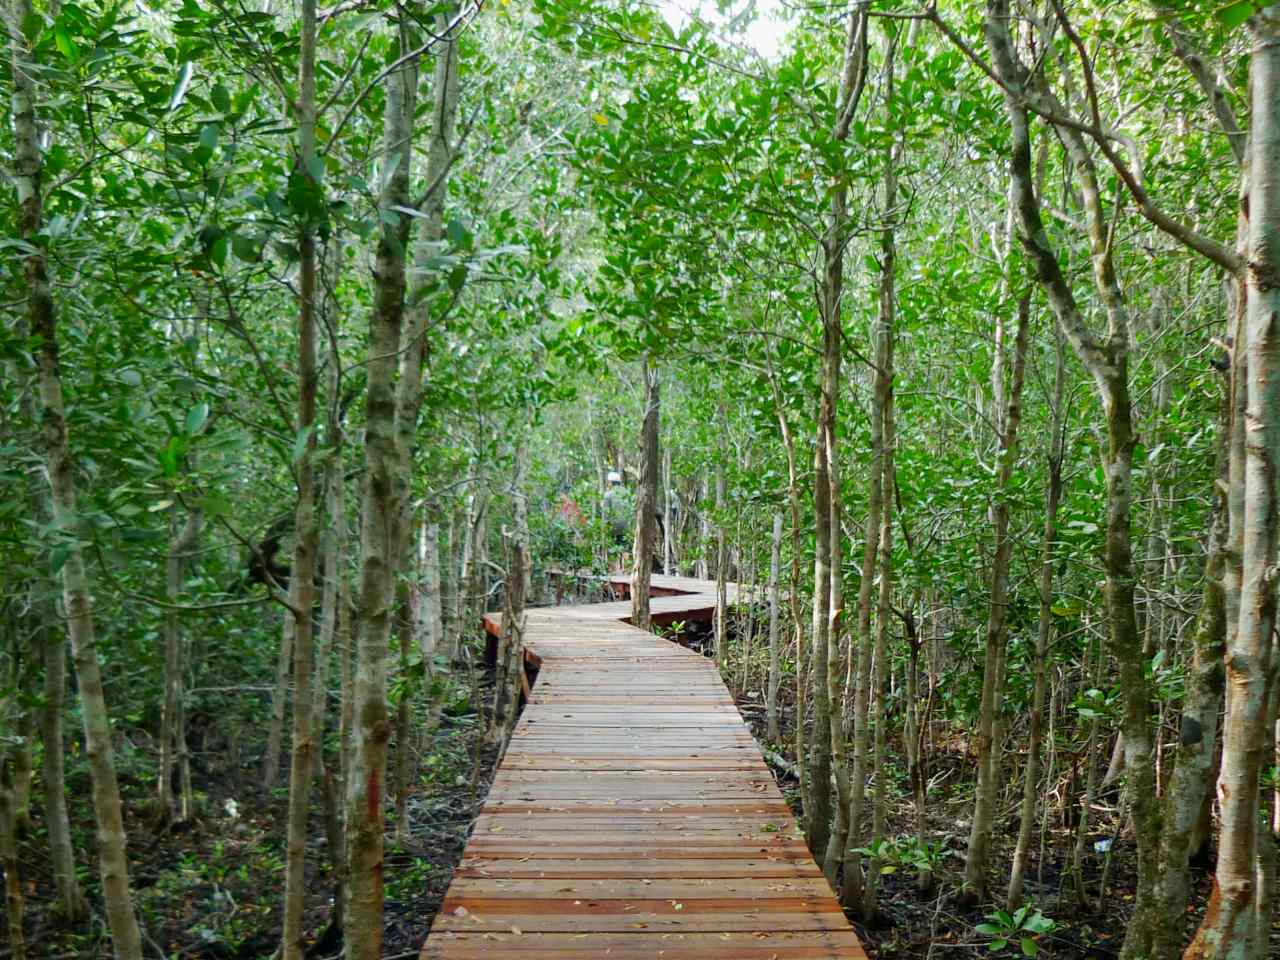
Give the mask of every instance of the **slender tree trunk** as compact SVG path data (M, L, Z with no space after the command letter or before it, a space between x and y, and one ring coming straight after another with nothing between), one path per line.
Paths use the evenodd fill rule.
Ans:
M318 387L316 304L317 290L317 251L314 225L308 220L302 224L299 238L298 377L296 428L305 439L295 466L298 498L295 519L295 546L290 583L291 612L295 620L293 677L294 683L292 745L290 770L282 950L284 960L302 960L305 948L304 932L305 858L314 745L312 680L315 660L314 625L314 589L319 536L315 507L316 412ZM316 105L316 0L301 0L299 91L297 105L298 152L293 173L319 190L314 180Z
M775 394L775 406L788 467L788 482L787 489L790 518L790 544L791 550L788 595L791 620L794 627L796 648L795 685L796 702L794 731L797 771L800 790L802 821L807 825L812 802L808 763L806 758L807 662L804 640L802 606L800 595L801 559L801 501L794 441L776 381L770 377Z
M326 440L330 448L324 472L323 488L325 493L327 523L320 539L322 589L320 601L320 622L316 652L316 671L313 687L313 711L315 746L313 753L313 776L318 779L324 775L324 746L330 701L329 692L330 664L341 617L339 607L339 583L344 579L345 537L345 518L338 517L344 506L340 427L336 425L336 417L331 414L326 430ZM336 405L336 388L339 378L332 362L329 383L331 404Z
M783 527L782 513L774 513L771 547L769 590L769 665L766 708L766 736L769 741L776 743L780 737L778 715L778 700L780 684L780 607L779 586L780 556Z
M411 487L419 415L422 401L428 330L431 322L433 297L415 297L414 306L408 310L399 375L396 390L394 435L397 464L392 474L395 509L398 521L393 532L394 549L392 575L400 568L407 566L411 557L413 518ZM414 258L416 275L427 278L433 273L430 264L444 235L444 209L450 168L453 160L452 146L457 108L457 43L448 34L448 14L439 12L434 20L443 39L437 52L433 80L434 91L432 137L429 144L426 175L427 189ZM412 755L409 732L411 704L407 694L397 703L395 784L396 834L403 841L408 835L407 801L411 775ZM406 666L413 646L413 618L410 614L410 584L401 580L398 625L401 664ZM410 82L417 87L416 69Z
M344 917L347 960L381 960L383 932L383 864L384 790L390 727L386 698L386 662L394 600L395 565L398 554L397 452L395 383L405 305L405 252L408 236L408 218L394 211L408 204L415 67L409 62L387 75L382 160L385 175L379 207L385 213L375 263L376 287L370 325L367 368L365 449L366 463L361 520L359 609L354 699L353 753L346 789L346 870Z
M291 668L293 661L294 640L296 629L296 619L287 608L281 622L281 639L278 653L275 680L269 711L268 731L262 771L262 786L265 792L274 789L279 775L280 754L288 702Z
M832 390L832 414L826 424L830 432L824 445L824 453L828 462L827 479L830 489L828 522L830 529L829 539L828 652L827 681L831 766L836 788L833 825L824 860L824 871L833 889L838 889L839 873L849 841L850 774L846 746L844 707L847 669L845 659L850 653L846 644L843 580L843 540L841 482L835 399L841 391L840 372L841 326L836 330Z
M42 159L36 116L35 68L20 27L33 14L29 0L15 0L10 24L12 92L12 121L15 139L13 172L19 210L19 235L28 251L23 260L28 328L37 340L38 386L44 456L51 489L52 518L55 529L68 538L64 546L67 552L61 571L66 622L71 639L81 701L86 756L93 785L93 805L105 912L117 960L141 960L141 939L130 893L126 844L110 725L96 643L90 582L77 534L79 519L74 467L65 415L57 333L57 319L43 244L36 240L43 226Z
M665 575L672 576L677 575L677 562L676 541L673 512L673 490L671 480L671 450L668 446L663 449L662 485L663 491L663 554L664 560L663 569Z
M32 708L24 706L18 713L14 727L16 741L12 750L12 811L15 836L30 829L32 825L30 806L34 769L35 712Z
M523 544L515 542L510 545L510 559L504 605L499 660L494 692L494 706L487 741L498 746L500 755L504 752L514 726L519 706L524 655L523 650L525 561Z
M1051 418L1051 430L1040 568L1040 607L1033 667L1033 698L1026 760L1023 776L1023 794L1018 838L1012 864L1006 899L1006 909L1012 912L1022 904L1025 871L1029 857L1033 829L1039 804L1039 775L1048 681L1049 644L1052 636L1054 564L1058 512L1062 491L1063 434L1066 411L1064 405L1065 351L1061 333L1055 330L1055 371Z
M450 659L456 657L464 637L469 614L470 604L469 592L471 588L472 569L474 565L475 535L482 508L482 496L478 481L473 484L473 490L466 496L462 519L463 528L461 550L458 563L454 595L454 623L455 635L452 639Z
M659 458L660 399L658 376L646 357L642 362L642 377L644 384L644 409L641 441L642 449L640 482L636 506L633 571L631 587L632 612L631 624L647 632L651 627L650 608L650 587L656 541L656 516Z
M1089 901L1083 874L1083 866L1090 821L1098 790L1098 763L1102 738L1100 714L1095 713L1089 723L1085 759L1085 788L1076 830L1071 872L1075 908L1088 912L1092 907ZM1100 640L1097 651L1093 653L1093 683L1096 688L1102 683L1105 652ZM1091 655L1089 640L1090 621L1087 614L1084 620L1086 638L1085 661L1087 666Z
M849 238L848 187L842 184L831 192L817 252L823 269L817 285L817 304L822 323L822 366L815 452L815 543L812 672L814 719L810 750L812 808L808 812L808 842L816 857L820 855L828 882L835 887L848 844L850 784L843 721L844 648L843 644L840 491L837 426L843 344L842 299L845 255ZM835 142L846 141L859 104L867 73L868 19L865 7L857 6L849 12L831 135ZM834 772L836 785L834 825L831 780Z
M841 901L849 908L861 905L863 884L861 854L856 851L864 846L863 817L868 766L871 755L871 739L868 718L870 704L874 642L872 627L873 596L883 513L884 410L888 395L887 362L889 328L885 316L880 316L873 331L874 352L873 394L869 420L870 432L868 489L866 531L859 586L857 617L858 654L856 668L851 665L849 682L853 689L853 728L854 752L850 794L850 838L846 846Z
M998 744L995 737L998 713L1003 696L1003 663L1007 645L1010 565L1013 545L1009 532L1009 490L1017 457L1017 435L1020 419L1030 312L1030 294L1025 294L1019 298L1017 329L1012 372L1008 395L995 397L1001 429L999 460L992 506L994 553L991 575L991 589L986 636L986 653L978 735L978 777L965 870L965 888L970 898L986 900L988 896L987 871L999 784ZM1004 358L997 355L996 364L1003 367Z
M807 826L808 844L815 857L821 856L828 883L834 880L829 862L831 831L831 760L830 693L828 680L829 662L831 579L831 485L829 477L830 460L825 447L833 431L828 425L832 414L833 390L832 353L839 354L839 332L824 322L821 395L814 458L814 514L815 532L811 661L813 722L808 749L810 772L810 802ZM843 848L843 839L837 839L837 843Z
M354 722L354 688L352 672L353 647L356 626L351 581L346 572L346 561L349 551L349 539L346 514L346 489L342 477L339 457L339 481L331 488L329 513L337 561L336 636L338 647L339 685L340 693L338 734L339 756L339 775L344 794L352 752L352 733ZM345 850L334 850L333 856L342 863L345 856Z
M714 614L714 632L717 663L723 672L728 652L727 631L727 594L726 579L728 575L728 560L725 525L722 521L726 498L726 480L723 464L718 464L716 474L716 510L719 518L716 527L716 559L715 563L716 591L716 602Z
M38 710L38 722L40 727L45 830L48 838L50 861L56 892L55 913L70 923L83 919L88 914L88 904L79 885L68 811L65 761L64 717L66 693L66 638L54 599L56 588L51 578L42 574L34 579L29 588L29 630L32 654L43 666L42 698ZM32 516L42 528L50 525L51 509L48 492L42 481L32 478L29 492ZM15 372L15 379L24 379L19 400L22 419L33 427L39 425L31 377L25 372ZM20 322L19 337L29 336L25 318Z
M392 791L394 798L395 820L395 836L398 843L406 843L410 836L409 822L407 806L412 777L413 756L410 733L411 711L411 695L408 687L403 687L396 705L394 777ZM402 672L407 670L413 647L414 619L410 601L410 586L404 578L398 585L399 598L397 604L396 630L399 650L398 664Z
M78 921L87 914L88 906L79 884L67 805L63 721L66 687L66 643L52 601L42 596L37 606L40 621L39 638L44 669L43 692L40 721L42 744L42 774L44 793L45 824L49 842L51 865L57 892L57 911L68 922Z
M521 427L522 433L516 448L512 496L515 525L515 539L522 552L521 581L523 596L526 603L530 599L532 590L532 564L530 560L530 539L528 510L530 481L529 476L529 453L527 439L531 426L527 421Z
M857 649L856 669L851 650L845 697L852 696L854 754L848 801L849 836L843 851L843 876L839 899L847 909L874 909L874 878L865 877L860 850L866 849L865 802L868 767L872 757L870 710L872 698L873 662L880 632L889 628L877 621L875 635L872 628L872 601L878 561L883 591L890 575L882 538L892 528L884 522L891 514L892 487L886 487L886 478L892 479L892 471L886 471L887 442L891 437L889 420L892 406L893 344L896 301L894 282L896 251L893 226L881 231L881 247L878 312L872 335L874 345L866 532L861 565L857 615ZM883 216L891 220L895 217L897 144L886 151L883 179ZM896 32L887 35L883 75L887 98L892 98L896 51ZM867 39L864 23L860 69L865 76ZM887 612L890 594L884 594L881 612Z
M1249 21L1252 34L1248 275L1246 341L1235 348L1247 357L1247 407L1244 425L1243 573L1237 629L1228 633L1226 657L1226 717L1223 729L1223 752L1218 784L1221 824L1215 882L1202 924L1186 953L1186 958L1242 958L1254 956L1264 930L1272 923L1269 885L1261 845L1271 841L1260 820L1260 780L1275 719L1271 699L1273 637L1276 615L1275 560L1277 544L1276 458L1280 455L1280 3L1259 10Z
M443 648L444 634L440 549L439 545L440 533L439 523L433 520L422 525L422 560L424 587L423 608L423 623L421 637L421 654L429 672L433 670L432 662L436 652Z
M165 656L162 705L159 737L160 752L157 782L159 815L166 824L175 820L174 777L179 743L186 740L179 721L185 714L183 707L183 680L186 669L183 638L177 606L180 600L188 559L198 540L203 518L200 509L192 509L180 531L177 526L176 505L171 516L171 537L166 558L166 597L172 606L165 612L163 629ZM189 809L177 810L176 822L184 822L191 813Z
M28 749L21 731L23 714L30 711L22 702L22 667L26 653L22 639L23 620L12 616L13 612L8 602L0 608L3 619L0 636L5 642L0 648L0 744L0 868L3 872L8 940L12 957L24 960L27 955L24 928L25 902L17 840L21 824L19 819L18 778L21 772L20 755Z
M5 882L5 899L9 954L15 960L26 960L27 956L24 922L25 906L16 838L18 826L15 804L15 767L12 747L0 751L0 866L3 870ZM14 717L0 717L0 730L10 725ZM2 708L7 712L9 707L7 702Z
M1107 494L1104 564L1106 575L1105 597L1112 653L1119 666L1127 787L1132 801L1138 857L1135 921L1130 927L1131 936L1151 909L1158 864L1159 800L1155 793L1151 735L1152 693L1136 619L1130 522L1134 436L1128 376L1129 326L1127 312L1111 259L1110 222L1103 212L1099 187L1091 156L1076 131L1058 128L1074 163L1085 206L1095 283L1109 322L1106 340L1097 340L1086 324L1045 230L1032 176L1029 119L1023 100L1009 91L1026 88L1029 79L1025 67L1017 61L1009 29L1010 17L1008 0L988 0L985 30L995 70L1006 90L1005 99L1012 137L1010 172L1019 234L1054 313L1078 358L1092 376L1106 416L1107 446L1104 457Z
M868 846L874 849L884 840L886 824L885 764L888 720L887 711L891 666L888 651L889 630L892 609L894 496L896 488L895 448L896 442L894 389L895 364L896 278L896 243L894 221L897 199L896 148L891 146L884 179L884 216L890 225L881 233L879 324L883 345L878 350L883 366L877 401L882 407L883 429L881 467L883 472L881 523L879 538L879 590L876 617L874 660L875 666L873 715L874 719L874 792L872 825ZM873 922L878 910L878 885L881 863L877 856L869 861L861 892L861 913L865 922ZM894 39L889 40L886 73L890 95L892 91Z
M712 532L710 512L707 508L707 504L711 497L711 483L709 477L709 471L704 470L701 482L701 502L702 506L699 519L699 532L700 552L697 567L697 577L706 580L711 578L711 563L709 557L712 539Z
M886 372L889 393L884 408L884 450L883 461L885 494L880 538L879 591L876 619L874 699L872 707L874 722L874 782L872 826L868 846L874 849L885 840L887 819L886 802L888 707L892 666L888 646L892 606L893 572L892 556L893 538L896 439L893 390L894 362L893 332L891 328L886 356ZM873 922L878 912L878 886L882 861L874 856L869 862L862 893L861 912L865 922ZM892 273L894 260L891 250L882 250L882 263L886 265L888 290L882 285L882 297L890 300L885 315L891 317L895 315Z
M927 842L927 772L923 748L922 714L920 707L919 663L922 642L913 611L916 604L915 600L903 617L909 645L909 659L906 677L905 736L909 779L912 793L913 823L916 842L922 850ZM936 884L932 869L918 869L917 878L917 891L922 894L930 894Z

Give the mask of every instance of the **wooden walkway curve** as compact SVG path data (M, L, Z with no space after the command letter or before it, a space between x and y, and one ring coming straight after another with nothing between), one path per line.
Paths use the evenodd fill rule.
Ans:
M628 625L630 602L530 609L524 644L539 663L539 675L423 950L422 960L499 960L503 958L661 958L665 960L784 960L788 958L866 958L860 944L810 854L771 773L711 659ZM655 575L652 608L657 621L705 616L714 606L714 583Z

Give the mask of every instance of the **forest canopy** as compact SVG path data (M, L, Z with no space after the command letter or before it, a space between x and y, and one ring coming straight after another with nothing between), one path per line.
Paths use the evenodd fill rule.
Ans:
M531 689L520 627L528 610L627 596L634 625L712 658L803 830L806 848L873 957L930 957L938 945L972 954L1210 960L1280 956L1275 897L1280 818L1280 656L1276 656L1280 328L1280 5L1263 0L887 0L683 3L636 0L295 0L2 0L0 168L0 857L6 883L5 957L380 957L417 955ZM659 623L648 600L657 575L699 578L718 599L708 616Z

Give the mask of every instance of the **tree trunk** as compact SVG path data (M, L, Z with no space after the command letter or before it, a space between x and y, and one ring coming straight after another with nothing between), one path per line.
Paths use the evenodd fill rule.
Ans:
M895 484L895 448L896 442L893 393L894 359L893 331L890 327L888 348L886 352L886 372L888 394L884 407L884 426L883 485L885 493L880 537L879 592L876 617L874 699L871 710L874 721L874 784L872 825L868 846L874 849L885 840L886 828L886 769L889 689L892 666L888 650L890 623L892 608L893 570L892 558ZM882 864L880 858L874 856L869 862L862 890L861 913L865 922L873 923L878 911L878 883ZM883 316L895 316L892 272L894 259L890 250L881 252L888 290L882 284L882 299L889 299L887 309L882 305Z
M768 740L775 743L780 739L778 716L778 699L780 684L780 654L779 649L780 627L780 607L779 586L780 556L783 526L782 513L775 513L773 517L773 527L771 547L769 590L769 668L766 707L766 735Z
M662 485L663 493L663 573L670 576L677 575L677 558L673 510L673 490L671 480L671 450L668 445L663 451Z
M1025 871L1029 857L1032 832L1039 804L1039 787L1040 753L1043 741L1048 674L1049 643L1052 635L1054 564L1058 510L1062 493L1062 467L1066 411L1064 406L1065 354L1061 333L1055 330L1055 370L1047 486L1045 496L1045 515L1042 536L1040 574L1040 606L1033 666L1033 696L1018 838L1013 859L1006 899L1006 909L1012 912L1022 904Z
M726 584L728 561L726 545L726 534L723 518L726 496L726 480L723 464L717 464L716 477L716 509L717 513L715 574L716 580L716 601L714 615L714 638L717 662L722 671L725 667L727 654L727 589Z
M443 648L444 630L442 610L442 589L439 539L440 531L439 523L433 520L423 524L422 531L423 606L423 619L421 637L421 654L429 675L433 670L433 660L437 651Z
M1249 20L1253 41L1250 71L1251 94L1248 274L1246 342L1235 347L1247 357L1247 408L1244 425L1243 571L1237 629L1228 632L1226 658L1226 717L1223 729L1223 752L1218 784L1221 824L1215 882L1203 922L1186 953L1187 958L1229 958L1254 956L1261 931L1271 926L1270 886L1259 873L1261 844L1271 842L1259 819L1260 779L1274 716L1271 709L1271 663L1276 612L1274 560L1277 544L1276 459L1280 454L1280 128L1280 4L1270 4Z
M330 447L324 473L323 488L325 492L327 523L320 539L322 589L320 601L320 622L315 660L316 666L312 703L315 745L313 752L313 776L318 779L323 776L325 767L324 744L330 702L329 693L330 664L341 617L339 607L340 583L345 577L345 517L340 516L344 508L341 429L331 412L326 430L326 443ZM329 394L331 406L336 406L338 379L335 363L330 362Z
M0 752L0 866L3 870L5 881L5 898L9 953L12 960L26 960L27 954L24 927L25 904L22 885L16 835L18 827L15 805L15 766L13 762L13 749L7 748ZM0 729L4 729L12 721L13 717L0 717ZM9 705L4 704L6 712Z
M66 688L66 642L52 602L43 596L36 607L40 621L39 634L44 670L43 693L40 718L42 746L42 772L45 806L45 824L49 842L51 866L57 891L57 912L70 923L81 919L88 913L88 904L81 890L78 878L67 805L63 716Z
M1009 489L1017 459L1017 435L1021 413L1021 401L1029 327L1030 293L1020 296L1012 375L1007 396L994 397L1001 429L999 459L992 507L994 556L991 573L991 588L986 635L986 651L978 733L978 768L974 807L965 866L965 890L971 900L988 899L987 869L999 784L999 746L995 737L997 717L1003 697L1003 662L1008 641L1009 571L1013 546L1009 531ZM997 355L996 365L1003 367L1004 357Z
M96 643L91 589L78 534L79 517L73 460L65 416L57 334L57 321L44 245L36 240L43 226L42 159L37 123L34 69L20 26L33 14L29 0L16 0L10 29L14 144L13 178L18 192L19 235L28 250L23 260L28 328L37 340L38 386L45 463L51 488L52 519L55 529L68 538L61 546L66 554L61 570L65 612L80 693L86 757L93 785L93 803L105 911L116 960L141 960L141 939L130 893L126 844L110 725Z
M820 855L828 882L835 887L848 844L850 780L846 756L843 716L844 651L842 636L841 514L837 427L843 341L842 304L845 255L850 235L847 184L832 189L817 252L823 269L817 284L817 305L822 324L822 364L814 466L815 544L812 667L814 722L809 753L812 807L808 812L808 842L816 857ZM859 6L849 12L831 135L837 143L846 141L859 104L867 73L868 19L865 7ZM832 825L831 779L834 771L836 783L835 817Z
M523 544L516 542L511 544L502 625L502 631L494 692L494 706L490 725L486 738L488 742L499 747L499 760L510 738L518 712L524 656L523 650L525 561Z
M893 227L882 230L878 307L878 314L872 333L874 352L871 408L867 513L857 606L857 667L851 650L845 697L852 696L854 756L848 799L849 836L843 851L843 876L839 899L846 909L860 909L875 898L864 872L860 850L865 849L864 815L868 766L872 756L870 713L873 660L877 642L872 630L872 598L875 587L877 562L885 556L881 539L886 532L885 517L890 514L885 502L892 497L892 488L885 488L886 477L893 478L886 468L886 437L886 420L892 405L892 347L896 304L894 276L896 254ZM896 199L896 144L886 152L883 179L883 215L892 221ZM886 97L892 96L897 34L890 32L886 42L886 57L883 69ZM867 27L864 23L861 41L862 73L866 70ZM881 568L881 577L888 577L888 566Z
M903 617L909 646L909 659L906 676L905 705L906 721L904 735L907 756L908 776L912 794L913 824L916 843L923 850L927 842L927 770L923 748L923 723L926 718L920 708L919 662L922 642L913 612L916 602L914 601ZM924 868L917 872L917 892L927 895L935 888L935 878L932 869Z
M294 682L292 744L289 789L282 951L284 960L302 960L305 949L304 931L305 859L314 744L312 679L315 659L314 626L314 589L319 538L315 507L316 408L318 387L316 301L317 291L317 256L314 224L308 219L301 224L299 240L298 355L298 390L295 428L305 439L295 466L297 498L295 521L295 545L290 583L291 612L295 620L293 678ZM299 92L296 108L298 148L293 174L320 190L314 179L316 107L316 0L301 0Z
M885 764L888 719L887 710L891 664L887 653L892 606L893 568L892 560L894 503L896 484L895 452L896 440L894 408L896 289L895 283L896 247L893 220L896 201L896 151L891 148L884 180L885 198L884 215L891 224L881 234L879 324L883 346L878 345L878 355L882 357L882 377L876 402L881 405L883 421L882 454L882 504L879 540L879 590L876 616L874 662L874 767L873 821L868 846L874 848L884 840L886 823ZM873 922L878 909L878 883L881 864L879 858L873 856L863 879L860 907L864 921ZM891 38L886 73L891 92L893 71L893 43Z
M280 647L278 652L275 679L269 711L270 715L262 772L262 785L264 792L274 789L279 775L280 755L289 695L289 687L296 627L296 619L290 610L286 609L282 618Z
M1008 91L1025 89L1029 79L1025 67L1018 62L1009 31L1010 16L1008 0L988 0L985 29L994 69L1002 81L1012 137L1010 173L1019 235L1056 317L1077 356L1093 378L1106 417L1107 443L1104 459L1107 493L1104 563L1106 574L1105 597L1112 653L1119 666L1127 786L1132 800L1138 859L1134 932L1152 906L1152 895L1158 867L1159 801L1155 791L1151 735L1152 693L1136 619L1130 523L1133 449L1135 445L1128 377L1129 326L1126 308L1112 264L1109 220L1104 214L1091 154L1084 148L1078 132L1057 128L1074 163L1085 206L1095 283L1109 320L1106 340L1097 340L1086 324L1045 230L1032 177L1029 120L1023 99Z
M649 595L656 541L656 516L659 457L660 399L658 376L646 357L642 362L642 377L644 384L644 408L641 442L642 449L640 482L636 505L633 571L631 587L632 612L631 624L647 632L651 626Z
M711 483L709 477L709 471L704 470L701 482L701 507L699 519L699 539L700 551L697 566L697 577L704 580L710 579L712 575L712 565L709 558L712 539L712 529L710 513L707 506L711 496Z
M180 600L188 560L198 540L203 518L200 509L192 509L180 531L177 527L176 504L171 510L171 537L166 558L166 598L172 606L165 612L163 629L165 656L162 705L159 737L160 753L157 779L159 815L164 822L183 822L192 814L188 808L175 811L173 780L179 744L186 739L178 721L185 715L183 681L186 668L182 633L177 606Z
M354 680L354 733L351 765L346 784L346 870L344 917L347 960L379 960L382 954L384 881L383 877L384 790L390 727L386 698L386 664L394 600L398 505L395 383L405 305L405 250L408 238L408 218L394 209L408 205L415 67L408 62L387 75L382 160L385 177L379 204L384 216L375 263L376 286L370 324L367 367L365 453L366 462L361 519L359 603L356 670Z

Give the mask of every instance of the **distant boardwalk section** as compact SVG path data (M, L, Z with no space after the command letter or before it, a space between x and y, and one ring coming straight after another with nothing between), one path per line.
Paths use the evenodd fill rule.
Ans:
M804 844L797 826L712 660L622 622L630 613L629 602L529 610L525 644L541 662L538 678L421 956L426 960L500 960L504 958L660 958L664 960L785 960L789 958L862 958L866 955ZM714 583L654 576L655 596L651 602L656 619L703 615L714 606Z

